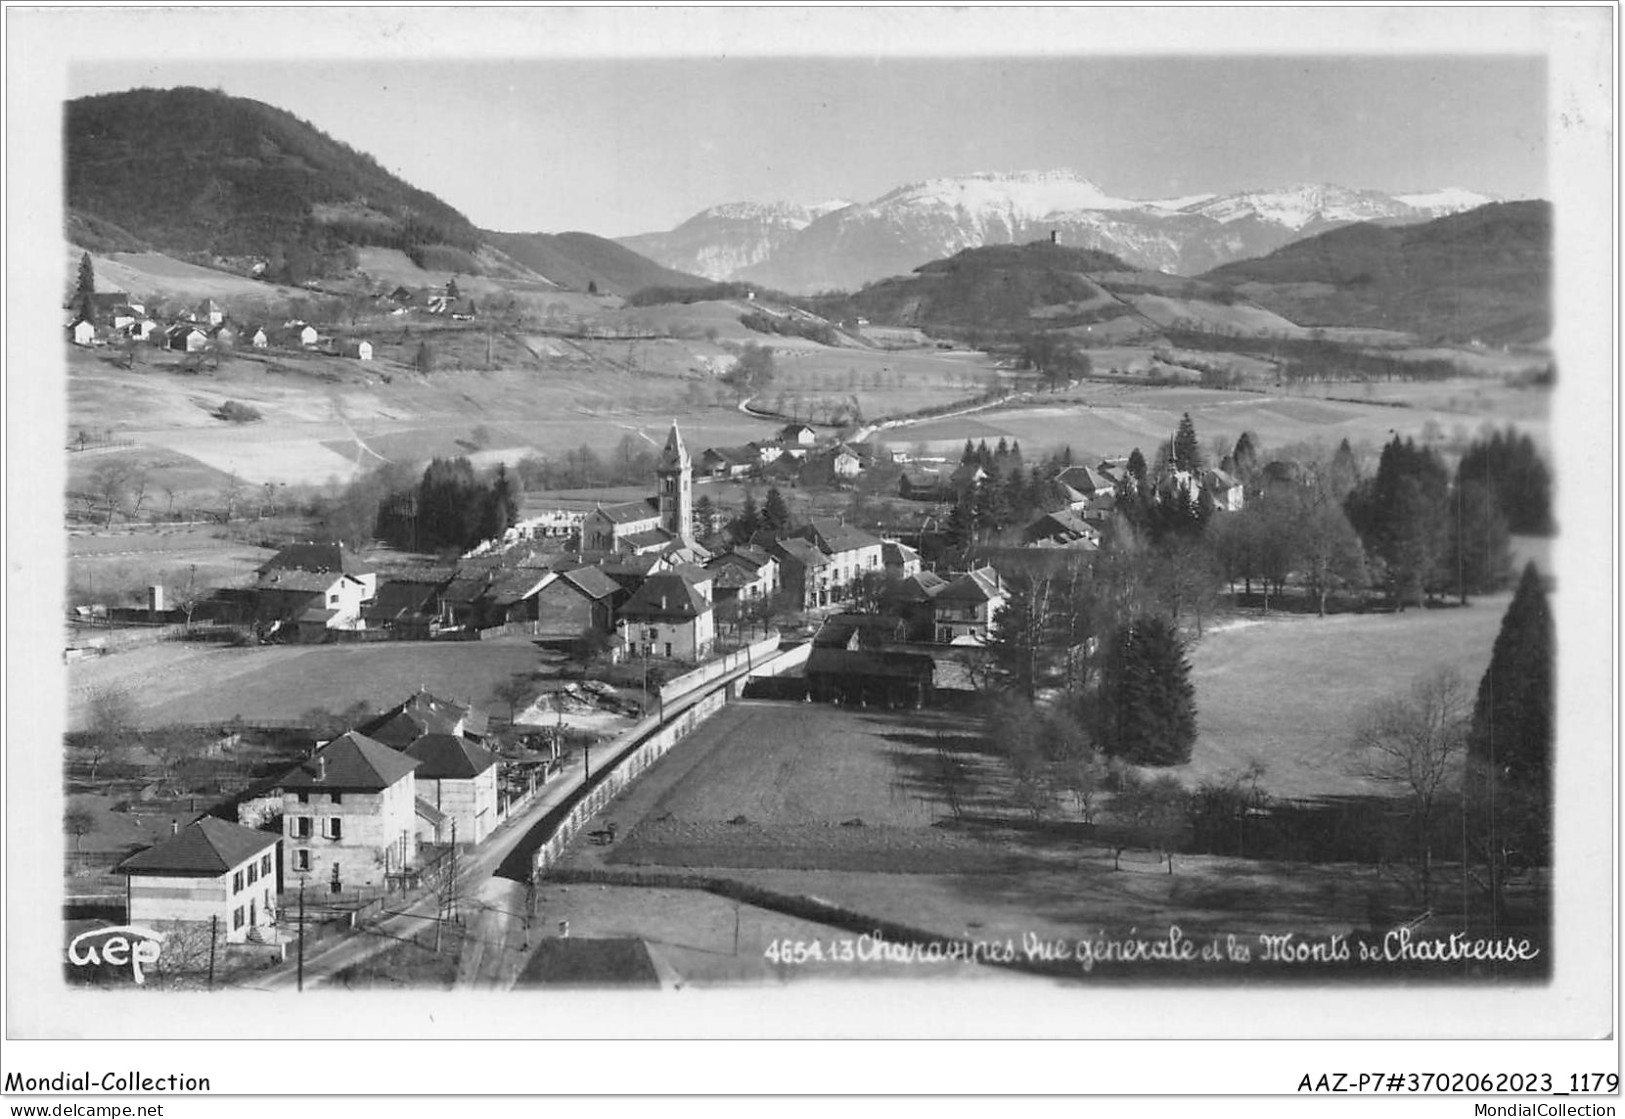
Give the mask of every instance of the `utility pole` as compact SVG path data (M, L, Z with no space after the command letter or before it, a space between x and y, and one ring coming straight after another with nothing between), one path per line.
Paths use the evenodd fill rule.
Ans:
M218 914L212 914L210 924L210 945L208 967L207 989L212 991L214 980L218 918Z
M303 987L304 968L305 904L305 877L301 875L299 893L298 930L296 981L296 989L302 993Z

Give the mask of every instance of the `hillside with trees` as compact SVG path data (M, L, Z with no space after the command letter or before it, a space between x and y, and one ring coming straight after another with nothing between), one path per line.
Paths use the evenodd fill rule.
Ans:
M706 280L664 267L608 239L584 232L546 233L508 233L487 231L482 235L488 243L531 270L569 288L586 291L591 285L604 294L627 295L644 289L661 288L689 291L707 286Z
M1256 303L1304 326L1359 326L1411 332L1426 340L1479 341L1493 344L1542 342L1551 332L1552 208L1546 201L1524 201L1489 205L1418 225L1393 227L1367 223L1341 228L1286 246L1262 258L1228 264L1201 276L1204 281L1226 285Z

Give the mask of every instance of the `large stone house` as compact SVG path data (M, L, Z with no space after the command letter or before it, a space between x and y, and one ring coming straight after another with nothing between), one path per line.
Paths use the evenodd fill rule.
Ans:
M255 619L263 624L291 624L297 626L300 641L321 641L328 630L364 628L363 605L373 599L376 591L376 574L340 544L296 544L283 549L259 569L254 589Z
M576 639L589 630L605 633L612 631L615 607L628 596L619 583L604 571L595 567L581 567L558 573L540 588L535 597L536 635L556 641Z
M714 643L714 617L711 577L701 569L699 575L673 570L650 575L619 611L619 620L629 653L698 662L708 656Z
M415 769L422 763L358 732L350 731L317 750L311 758L285 773L277 782L282 792L284 824L283 879L286 887L302 880L328 893L386 889L389 877L411 868L417 862Z
M414 772L420 839L439 844L455 842L460 846L481 843L496 827L498 811L498 759L491 751L461 735L433 733L420 737L404 751L405 756L420 763ZM422 822L438 814L442 820L426 832ZM421 811L422 805L431 806L437 811L432 815Z
M224 943L239 943L259 935L256 931L274 923L277 891L276 856L279 835L205 816L153 846L128 857L115 869L127 879L127 917L129 924L148 925L158 922L177 921L208 925L213 921L217 937Z

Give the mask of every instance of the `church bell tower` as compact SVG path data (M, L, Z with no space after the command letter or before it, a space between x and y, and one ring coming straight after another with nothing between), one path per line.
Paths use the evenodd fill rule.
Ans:
M656 470L658 481L658 495L661 526L687 544L694 543L692 513L692 463L674 419Z

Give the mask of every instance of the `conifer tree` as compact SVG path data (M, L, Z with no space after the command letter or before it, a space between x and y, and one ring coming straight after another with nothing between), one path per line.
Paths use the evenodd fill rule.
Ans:
M1479 685L1468 734L1470 825L1479 859L1489 867L1489 889L1498 913L1503 906L1502 879L1510 859L1541 866L1549 859L1552 834L1552 779L1554 764L1555 695L1555 631L1542 580L1534 563L1527 564L1492 649L1491 661Z
M1146 616L1128 622L1116 632L1103 667L1100 704L1100 737L1106 752L1135 764L1157 766L1176 765L1189 761L1196 734L1195 694L1182 642L1171 623L1157 616Z
M1171 455L1171 464L1174 469L1195 473L1201 471L1204 465L1204 460L1199 441L1193 422L1188 412L1183 414L1174 437Z
M769 489L760 516L760 528L776 534L790 529L791 517L787 503L776 486Z
M94 318L94 301L95 279L93 262L89 252L84 252L79 263L77 283L74 299L75 310L80 317L89 320Z

